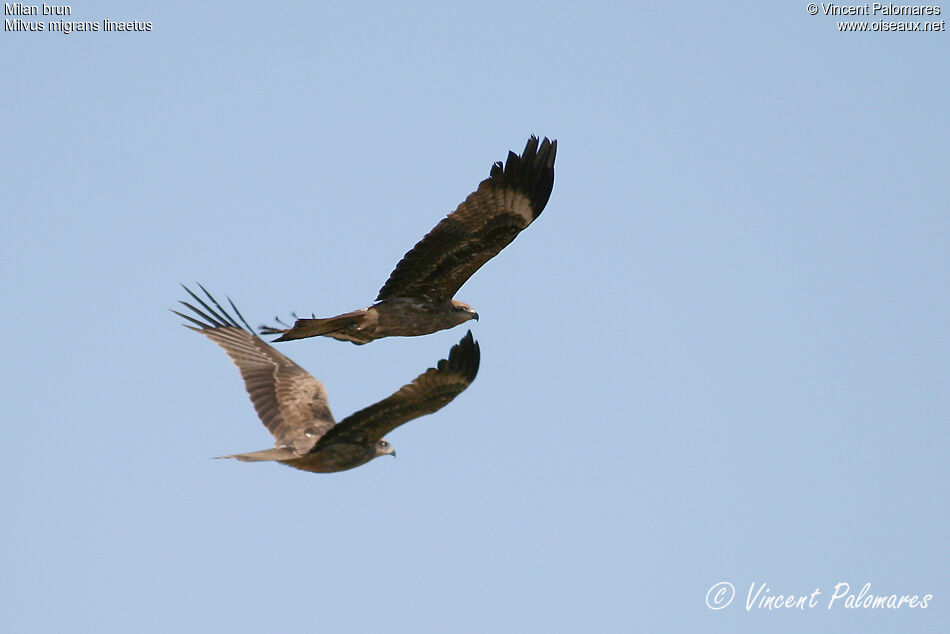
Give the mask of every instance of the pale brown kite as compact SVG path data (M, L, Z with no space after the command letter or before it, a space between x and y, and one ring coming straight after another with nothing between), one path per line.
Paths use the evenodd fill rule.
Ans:
M276 440L276 448L223 457L245 461L275 461L301 470L315 472L337 472L357 467L381 455L395 455L395 451L383 436L406 422L441 409L467 388L475 378L479 366L480 350L470 331L450 351L449 356L386 399L359 411L336 424L330 409L323 384L292 361L254 334L232 301L228 302L246 330L200 285L214 309L190 290L184 288L203 309L182 301L197 317L172 311L193 324L185 326L201 333L222 347L239 369L258 415Z
M362 344L388 336L419 336L454 327L478 316L471 306L453 298L456 292L480 267L497 254L541 214L552 192L557 141L541 140L532 135L521 155L510 152L505 164L495 163L485 181L404 256L380 291L373 306L329 318L297 319L292 328L260 327L261 334L281 334L276 342L319 336Z

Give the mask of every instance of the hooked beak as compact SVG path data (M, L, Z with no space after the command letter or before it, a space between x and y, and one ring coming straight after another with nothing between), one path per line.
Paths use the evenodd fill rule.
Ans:
M479 316L477 312L473 312L473 318L476 322L477 321L479 320Z

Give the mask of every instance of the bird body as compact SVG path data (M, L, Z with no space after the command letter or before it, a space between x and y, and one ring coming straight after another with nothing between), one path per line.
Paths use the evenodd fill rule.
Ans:
M232 458L245 462L275 461L300 470L318 473L329 473L347 470L360 466L381 455L396 455L389 444L376 443L369 445L345 442L319 443L311 450L300 456L289 448L276 448L241 454L223 456L219 458Z
M478 319L478 315L466 304L453 300L449 303L432 303L413 298L398 297L391 300L384 300L372 306L330 318L311 318L297 319L293 327L274 341L286 341L317 336L325 336L362 345L379 338L393 336L416 336L428 334L453 327L471 319Z

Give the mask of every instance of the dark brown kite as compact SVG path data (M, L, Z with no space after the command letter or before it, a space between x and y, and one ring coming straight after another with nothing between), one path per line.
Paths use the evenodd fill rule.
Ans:
M323 384L292 361L254 334L232 301L228 302L244 328L201 286L212 307L189 289L184 288L202 308L181 301L195 316L174 312L194 325L185 326L203 334L223 348L241 372L247 390L260 419L276 439L276 448L223 457L245 461L275 461L301 470L315 472L337 472L357 467L381 455L395 455L395 451L384 438L387 433L406 422L441 409L467 388L476 377L481 352L470 331L450 351L449 356L386 399L359 411L336 424L330 409Z
M404 256L380 291L373 306L329 318L297 319L292 328L261 327L261 334L281 334L276 342L319 336L362 344L388 336L419 336L454 327L478 316L471 306L453 298L456 292L480 267L497 254L541 214L552 192L557 142L531 136L521 156L510 151L505 164L495 162L487 179Z

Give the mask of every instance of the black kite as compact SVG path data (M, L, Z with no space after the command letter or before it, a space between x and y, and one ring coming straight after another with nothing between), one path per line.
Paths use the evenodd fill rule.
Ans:
M336 423L330 410L323 384L292 361L254 334L232 301L228 302L244 328L199 284L214 308L186 287L185 289L202 308L181 301L196 317L172 311L194 325L185 326L203 334L223 348L241 372L248 393L261 420L276 440L276 448L222 457L248 461L275 461L301 470L315 472L337 472L357 467L381 455L395 455L395 451L383 436L406 422L441 409L467 388L475 378L479 366L480 350L470 331L450 351L448 357L384 400L361 410Z
M261 335L280 334L276 342L319 336L362 344L388 336L419 336L454 327L479 316L470 306L452 297L479 268L496 255L541 214L552 193L557 142L545 138L542 142L532 135L521 155L510 152L504 165L500 162L494 164L487 179L403 257L379 293L373 306L329 318L297 319L292 328L260 327Z

